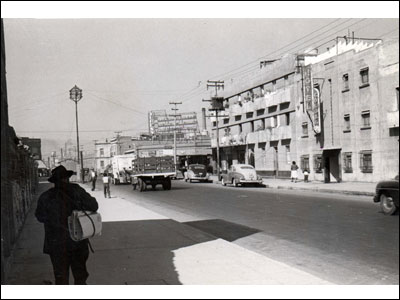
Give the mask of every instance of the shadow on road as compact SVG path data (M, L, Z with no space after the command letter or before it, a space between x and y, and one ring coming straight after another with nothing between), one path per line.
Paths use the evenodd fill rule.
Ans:
M207 220L188 222L183 223L185 224L202 231L210 234L214 236L225 240L231 242L244 237L260 232L260 230L234 223L219 219L214 219L212 220Z

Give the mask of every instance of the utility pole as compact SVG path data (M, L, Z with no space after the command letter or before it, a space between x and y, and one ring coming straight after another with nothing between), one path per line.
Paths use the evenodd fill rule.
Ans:
M116 138L117 142L117 151L116 155L120 155L121 153L119 152L121 152L119 140L120 136L119 134L123 132L121 131L114 131L116 132L113 132L117 134Z
M178 116L177 111L179 110L176 106L182 104L182 102L169 102L169 104L174 105L175 107L170 109L174 111L174 114L171 116L174 116L174 156L175 174L177 171L177 159L176 140L176 117Z
M97 175L97 147L96 149L97 140L93 140L94 142L95 149L94 152L94 156L95 160L94 165L94 169Z
M224 81L212 81L208 80L207 83L207 91L209 87L215 87L215 96L210 99L212 100L205 100L203 99L204 102L211 102L211 108L208 110L216 112L215 113L216 121L216 139L217 147L216 151L217 159L217 174L218 182L220 179L220 163L219 138L218 113L219 111L224 110L223 105L223 98L218 97L218 91L220 88L224 89Z

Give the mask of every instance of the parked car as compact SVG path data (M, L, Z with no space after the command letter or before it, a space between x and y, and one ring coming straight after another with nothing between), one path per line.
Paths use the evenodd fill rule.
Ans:
M227 172L227 174L222 174L220 179L223 186L226 186L226 184L233 184L236 188L240 183L240 185L253 184L262 185L262 178L256 174L256 170L253 166L244 164L237 164L231 166Z
M397 212L399 208L399 174L392 180L386 180L378 182L373 200L375 203L380 202L380 204L382 211L385 215L391 215Z
M186 183L187 181L191 182L195 180L198 181L208 182L209 180L209 175L208 175L206 166L201 164L192 164L188 166L187 170L184 174L185 179Z

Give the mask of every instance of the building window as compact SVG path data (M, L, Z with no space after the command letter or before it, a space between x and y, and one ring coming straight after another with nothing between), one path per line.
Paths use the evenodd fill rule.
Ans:
M322 173L322 154L318 154L314 155L314 167L315 173Z
M342 92L350 91L349 90L349 78L348 74L344 74L342 77L343 83L343 88Z
M308 123L306 122L305 121L302 125L302 137L308 137Z
M250 112L246 113L246 118L252 118L253 116L253 112Z
M351 115L348 114L344 115L344 132L349 132L351 131L350 120L350 116Z
M213 121L212 124L213 127L216 127L216 121Z
M241 115L237 115L236 117L235 115L235 121L240 121L241 119Z
M259 109L259 111L258 109L256 113L258 117L259 116L260 116L264 114L265 113L265 109Z
M100 157L103 157L104 155L104 148L100 148L99 150L100 154Z
M343 158L344 170L345 173L353 173L352 164L352 154L351 152L347 152L343 154Z
M225 118L224 120L223 118L223 123L226 124L230 123L229 122L229 118Z
M301 158L301 169L304 170L310 170L309 163L309 155L302 155Z
M360 72L361 85L360 88L364 87L369 85L369 68L363 68L365 69L361 69Z
M371 128L370 119L370 111L364 111L361 113L362 119L362 125L361 129L367 129Z
M373 169L372 160L372 151L370 150L365 150L360 152L360 167L362 172L365 173L372 173Z
M104 162L102 159L100 162L100 167L103 168L104 168Z

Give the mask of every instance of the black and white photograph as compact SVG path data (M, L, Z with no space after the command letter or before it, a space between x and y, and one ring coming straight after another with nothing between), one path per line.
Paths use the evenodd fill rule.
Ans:
M279 2L209 1L157 2L2 1L1 34L1 271L2 299L29 298L61 298L212 299L225 298L290 299L399 299L399 3L395 1Z

